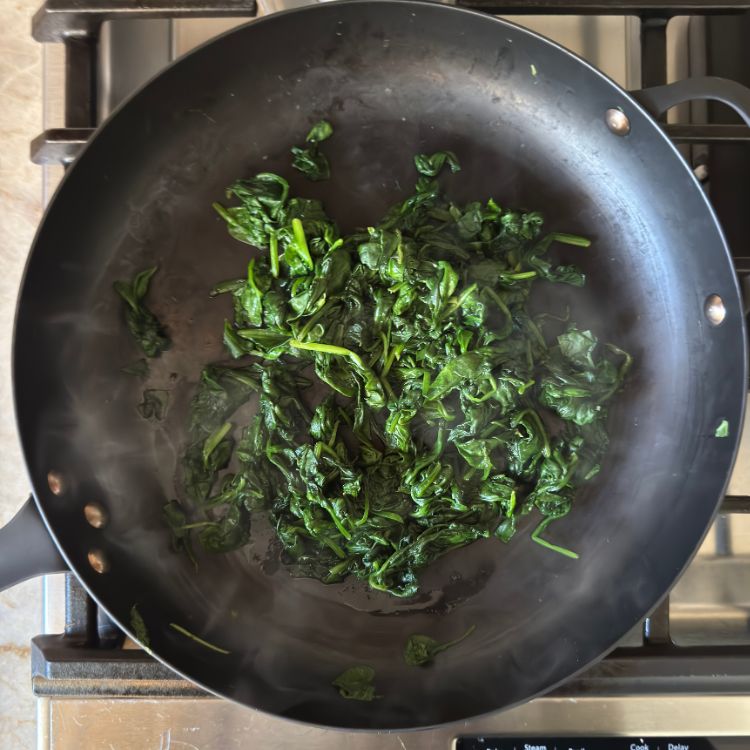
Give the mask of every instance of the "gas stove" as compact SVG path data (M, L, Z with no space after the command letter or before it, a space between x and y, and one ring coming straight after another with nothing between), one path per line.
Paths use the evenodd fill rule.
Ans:
M238 747L404 749L455 747L459 750L617 750L693 750L750 746L750 429L747 424L737 464L721 512L688 570L666 600L623 640L606 659L548 695L510 710L446 728L407 733L347 733L292 723L209 696L142 652L98 609L73 576L48 576L44 584L44 633L32 640L33 691L38 698L38 748L72 749L163 750L174 748L221 750ZM176 57L213 36L251 18L302 4L303 0L148 0L135 4L120 0L49 0L34 17L33 36L44 45L44 132L32 142L32 159L43 167L45 200L94 129L123 98ZM458 3L521 23L579 53L626 88L651 86L693 75L722 75L750 85L750 2L697 0L510 0L500 5L492 0L469 0ZM750 161L750 130L720 106L703 102L679 106L663 124L708 192L726 232L740 279L750 278L750 213L746 208Z

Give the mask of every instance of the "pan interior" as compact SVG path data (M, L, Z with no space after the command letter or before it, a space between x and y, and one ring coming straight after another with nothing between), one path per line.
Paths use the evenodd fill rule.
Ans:
M46 516L75 569L113 615L127 627L133 604L145 619L154 652L188 676L223 695L293 718L346 727L412 727L466 718L526 699L573 673L606 650L656 602L683 567L708 524L732 460L734 441L713 438L720 419L738 420L742 409L742 322L736 288L719 231L701 193L657 127L614 85L568 54L526 31L481 15L418 3L356 3L306 9L245 26L183 59L116 113L75 165L47 215L30 262L18 315L15 370L19 421L32 476ZM225 358L219 338L229 301L207 298L215 282L242 275L251 251L230 238L210 207L234 178L275 170L289 180L294 194L321 199L344 231L374 223L414 183L413 154L451 148L461 160L461 173L443 180L457 201L494 197L501 205L540 209L550 229L584 234L594 240L590 250L566 249L561 256L585 269L589 284L569 298L575 321L634 354L634 371L610 415L611 448L600 477L581 492L570 515L555 526L556 540L579 551L579 561L565 559L533 544L523 530L508 547L490 540L444 557L424 575L420 596L403 602L350 583L332 586L291 577L268 550L269 530L259 521L252 546L229 556L201 556L198 568L170 551L160 508L176 495L175 472L185 438L185 412L203 364ZM145 384L120 372L140 356L125 329L112 283L154 263L159 266L150 305L170 330L174 347L153 364L147 386L170 390L169 417L161 424L145 423L134 410ZM332 121L336 135L325 144L334 177L314 185L291 170L288 150L319 117ZM407 636L418 631L446 641L474 625L477 631L457 650L446 652L429 672L404 666L400 651ZM379 701L344 704L329 682L354 663L375 666ZM713 329L702 316L703 300L720 293L729 311L723 326ZM606 129L604 112L621 106L631 119L631 135L622 139ZM101 531L88 527L81 509L93 499L107 507L111 522ZM227 656L202 648L166 626L172 621L232 652ZM59 499L48 494L43 479L51 468L63 471L70 489ZM99 577L86 566L87 550L104 549L111 571Z

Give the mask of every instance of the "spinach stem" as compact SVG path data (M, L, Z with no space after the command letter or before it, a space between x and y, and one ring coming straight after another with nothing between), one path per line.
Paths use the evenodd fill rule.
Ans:
M548 235L551 241L556 241L565 244L584 248L588 248L591 244L591 240L582 236L564 233L555 232Z
M403 518L399 514L392 512L382 510L384 511L375 511L374 515L383 518L399 523L403 523Z
M383 355L382 353L384 364L387 361L389 353L389 343L388 336L382 331L380 335L383 345Z
M270 233L269 241L270 267L272 276L277 279L279 275L279 263L278 242L278 238L275 231Z
M534 531L531 536L534 541L544 547L567 557L574 559L579 559L579 554L573 551L548 541L540 536L555 518L548 517L543 519Z
M331 301L329 300L311 315L305 324L296 336L297 340L303 340L310 330L320 318L326 310L328 303Z
M442 644L435 649L433 653L436 654L446 650L451 647L457 645L471 635L476 629L476 625L471 625L464 634L455 639Z
M365 494L364 507L363 513L361 517L355 522L354 526L361 526L367 521L369 514L370 507L369 496L368 494Z
M210 435L206 439L203 446L202 455L204 466L208 466L208 460L213 452L232 428L232 422L225 422Z
M332 540L324 536L318 536L318 538L333 551L336 556L343 560L347 557L341 547Z
M254 279L254 271L255 259L251 259L248 264L247 279L247 285L251 287L253 290L259 294L262 294L260 290L257 286Z
M532 333L534 337L542 348L546 350L547 348L547 344L538 327L531 318L528 318L527 323L528 328Z
M231 652L215 645L192 633L183 627L175 623L169 623L170 627L181 634L191 639L197 643L209 649L221 654L227 655L231 653Z
M388 380L382 372L379 379L383 386L389 399L389 400L396 401L396 396Z
M212 205L213 208L226 223L232 226L238 226L238 222L234 218L230 212L221 204L217 202L213 202Z
M323 506L330 516L336 527L344 538L348 541L351 540L351 533L343 526L341 522L338 518L334 510L329 503L325 503Z
M394 361L399 358L404 346L403 344L395 344L389 353L384 365L383 369L381 373L381 377L385 378L388 374Z
M600 398L600 403L609 399L620 387L622 382L630 368L632 363L632 356L627 352L612 344L607 344L607 348L615 354L623 357L623 362L619 370L619 375L618 379L612 387Z
M308 266L311 270L315 267L311 256L309 250L302 222L299 218L292 218L292 228L296 246Z
M315 351L340 356L345 356L350 358L358 368L364 371L369 370L357 353L345 347L317 342L303 342L296 339L292 339L288 342L291 347L304 350Z
M315 450L317 452L324 453L324 452L333 458L338 461L339 457L337 453L327 444L320 441L316 443Z
M469 297L477 288L477 284L475 282L462 291L460 295L452 301L451 308L445 311L441 317L442 319L458 311Z

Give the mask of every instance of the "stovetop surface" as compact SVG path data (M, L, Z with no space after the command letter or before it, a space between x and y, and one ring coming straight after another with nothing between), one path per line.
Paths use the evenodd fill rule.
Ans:
M34 688L38 698L38 748L104 748L131 749L268 747L281 748L447 748L459 737L484 738L479 744L463 743L462 750L538 747L596 748L580 738L609 735L628 736L622 747L667 750L700 749L693 737L723 737L715 747L747 747L750 729L750 514L720 514L695 559L664 605L625 638L615 655L584 676L552 694L513 709L460 725L415 733L348 733L295 724L204 695L125 643L126 653L81 647L92 616L90 604L71 578L49 577L45 583L45 634L68 633L67 639L39 638L34 648ZM656 15L643 24L635 16L528 15L507 17L530 27L581 54L628 89L708 72L750 82L750 66L743 41L750 31L750 16L675 17L667 24ZM65 105L65 62L61 45L45 44L45 129L74 126L84 134L130 92L175 57L243 20L226 18L121 20L103 25L98 50L97 104L76 118ZM704 182L725 227L740 270L750 267L745 246L750 230L745 184L750 171L750 142L681 146ZM750 431L747 425L729 490L731 506L747 511L750 494ZM730 121L720 108L687 105L670 114L670 122ZM45 190L49 196L63 169L46 165ZM290 0L261 0L259 12L274 12ZM520 738L517 744L499 741L500 736ZM109 633L105 618L101 618L99 632Z

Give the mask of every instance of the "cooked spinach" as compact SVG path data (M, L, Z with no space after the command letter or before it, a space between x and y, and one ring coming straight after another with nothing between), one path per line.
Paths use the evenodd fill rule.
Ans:
M440 169L460 170L456 155L447 151L415 157L418 176L413 193L391 208L378 224L344 236L318 200L291 196L286 180L269 172L236 182L226 191L234 206L215 205L231 236L260 250L241 277L216 285L213 295L230 295L233 316L223 327L223 341L237 367L208 365L192 401L190 435L183 462L184 504L170 503L165 509L176 547L192 554L192 535L207 550L226 552L248 543L252 514L264 511L275 530L283 559L294 573L334 583L352 575L375 589L404 597L417 592L419 571L441 555L485 537L509 542L526 514L539 514L533 541L570 558L577 554L542 537L551 523L569 513L577 488L597 474L607 447L606 406L622 384L632 360L627 353L551 310L533 315L529 304L533 289L546 283L580 286L586 281L579 269L556 262L549 250L560 244L587 249L587 239L559 232L544 234L541 213L501 207L493 200L458 205L445 196L438 180ZM413 644L412 653L432 655L442 647L423 640ZM258 399L253 419L243 418L238 409L251 399ZM315 145L330 133L325 128L309 140Z
M172 500L163 507L163 518L165 523L169 528L171 532L172 548L175 552L181 552L186 554L197 569L197 562L194 555L190 533L192 525L188 523L186 512L177 500Z
M169 391L161 389L147 389L143 391L142 400L137 409L141 417L150 421L162 421L165 417L169 401Z
M313 181L318 181L330 178L330 167L326 155L319 150L319 144L330 137L333 133L333 127L326 121L318 121L311 129L306 137L307 146L303 147L296 146L291 149L293 157L292 166L301 172L309 179Z
M376 695L374 683L375 671L372 667L365 665L350 667L332 681L332 685L337 688L341 696L347 699L366 701L371 701L381 696Z
M117 281L113 284L115 290L125 302L125 316L128 329L147 357L153 358L158 356L169 348L171 344L170 340L163 326L153 313L147 308L144 302L152 278L157 271L157 267L152 267L139 272L131 282Z
M225 649L219 647L192 633L185 628L175 623L169 623L170 627L177 632L204 647L211 650L224 655L229 655L231 652Z
M150 640L147 628L143 619L135 604L131 607L130 614L130 625L134 635L146 651L150 653Z
M431 662L436 655L456 645L464 640L475 631L476 626L471 626L464 634L453 640L441 644L436 640L428 636L420 634L414 634L409 637L404 649L404 659L407 664L411 666L424 666Z

